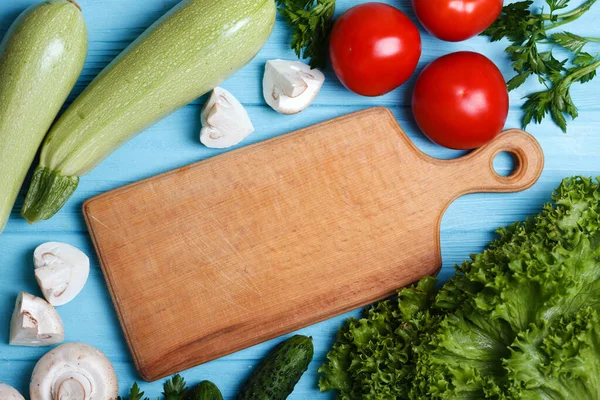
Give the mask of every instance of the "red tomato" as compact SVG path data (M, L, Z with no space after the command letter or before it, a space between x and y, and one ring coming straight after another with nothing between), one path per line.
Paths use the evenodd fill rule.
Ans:
M479 34L492 24L500 14L503 6L503 0L412 0L413 7L418 18L429 33L440 39L453 42L465 40Z
M340 80L350 91L367 96L378 96L391 91L405 82L415 70L421 54L421 41L418 29L406 15L392 6L380 3L366 3L350 8L336 22L331 33L330 50L333 69Z
M501 73L495 65L483 55L472 52L458 52L441 57L430 64L423 70L416 83L412 100L413 113L420 128L433 142L452 149L470 149L482 146L494 139L502 130L508 114L509 100L507 88Z

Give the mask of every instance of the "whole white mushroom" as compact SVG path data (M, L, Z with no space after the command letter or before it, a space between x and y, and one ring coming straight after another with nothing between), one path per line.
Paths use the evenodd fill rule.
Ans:
M81 251L73 246L65 243L55 242L49 242L38 246L34 252L35 277L47 301L54 306L60 306L69 302L78 295L83 288L89 276L90 266L89 258Z
M31 378L30 391L30 400L116 400L118 393L118 381L112 364L102 352L92 346L82 343L68 343L55 348L42 357L36 365Z
M0 399L3 400L25 400L23 396L14 388L13 387L6 384L0 382Z

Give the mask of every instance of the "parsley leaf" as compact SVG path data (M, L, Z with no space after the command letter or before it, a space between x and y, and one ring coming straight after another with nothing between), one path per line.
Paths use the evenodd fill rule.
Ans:
M141 391L137 383L134 383L131 389L130 388L129 398L127 398L117 397L117 400L142 400L143 396L144 396L144 392L141 392ZM148 398L144 398L144 400L149 400Z
M513 69L517 74L507 82L508 89L513 90L525 83L530 76L536 76L539 83L545 86L545 90L532 93L526 96L526 100L522 106L524 113L522 121L523 128L532 122L539 123L549 115L556 124L566 133L567 127L566 117L576 118L579 114L570 94L570 88L573 82L585 83L593 79L600 64L600 57L583 52L584 46L591 42L600 42L600 38L590 38L566 32L549 35L547 31L575 20L587 12L597 0L587 0L576 9L560 14L554 12L567 8L570 0L545 0L551 14L534 13L530 10L534 1L527 0L509 4L504 7L499 18L481 34L489 36L491 41L497 41L507 38L511 43L504 51L509 54ZM555 59L552 50L540 51L539 45L558 45L570 51L570 57L562 60Z
M553 85L546 90L534 93L526 96L527 99L523 106L525 113L523 120L523 126L526 127L532 120L539 124L548 113L554 121L565 133L567 129L565 115L569 116L573 119L577 118L578 112L570 93L571 84L575 82L584 83L589 81L595 77L597 68L600 67L600 59L587 53L580 53L573 61L573 67L564 70L564 73L558 73L549 76L548 81Z
M178 374L174 376L163 384L163 392L164 400L184 400L187 393L187 389L185 380ZM143 398L144 394L140 389L137 383L134 383L130 390L129 397L117 397L117 400L143 400L150 400L146 397Z
M164 384L164 390L163 395L165 398L165 400L184 400L184 396L187 390L185 379L178 374L169 380Z
M492 41L498 41L506 37L512 42L524 42L530 35L529 33L531 30L530 26L537 23L537 18L532 18L529 8L533 4L532 0L511 3L504 6L500 15L496 21L481 34L490 37Z
M566 8L568 6L569 0L547 0L547 4L549 5L551 13L555 12L554 11Z
M327 64L327 57L329 38L333 24L332 20L335 9L335 0L276 0L280 13L288 24L293 28L291 47L300 59L310 59L309 64L312 68L324 68Z
M554 34L551 37L554 43L555 43L575 53L581 52L584 46L588 43L585 38L575 34L568 32L564 32L560 33Z

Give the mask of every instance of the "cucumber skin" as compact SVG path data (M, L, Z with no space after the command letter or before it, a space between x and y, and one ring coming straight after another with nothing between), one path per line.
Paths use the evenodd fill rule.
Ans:
M10 27L0 46L0 233L3 231L17 196L37 151L43 139L76 82L83 68L87 52L87 32L85 22L79 8L66 0L53 0L43 2L30 7L21 14Z
M241 390L237 397L237 400L285 400L291 393L303 374L308 368L314 354L312 339L301 335L296 335L278 345L256 368Z
M184 0L151 26L110 64L97 77L62 116L55 125L46 140L41 155L40 165L67 176L81 176L86 174L117 148L138 133L212 89L249 62L265 44L274 26L276 13L274 0Z
M223 400L222 394L218 388L215 384L209 381L202 381L192 390L189 400Z

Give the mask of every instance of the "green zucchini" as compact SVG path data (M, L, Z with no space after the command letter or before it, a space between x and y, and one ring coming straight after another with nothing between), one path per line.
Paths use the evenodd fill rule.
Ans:
M99 75L59 119L44 142L40 160L22 210L22 215L30 222L49 218L59 210L76 189L80 176L86 174L117 148L136 134L212 89L249 62L265 44L274 26L276 11L274 0L184 0L148 29L108 66Z
M202 381L192 390L188 400L223 400L222 394L218 388L215 384L209 381Z
M77 80L83 68L87 51L87 31L81 11L75 3L64 0L53 0L40 3L25 10L16 20L9 29L0 45L0 234L4 228L23 182L41 143Z
M314 354L312 339L301 335L296 335L278 345L261 363L253 372L238 395L237 400L284 400L290 395L303 374L308 368Z

